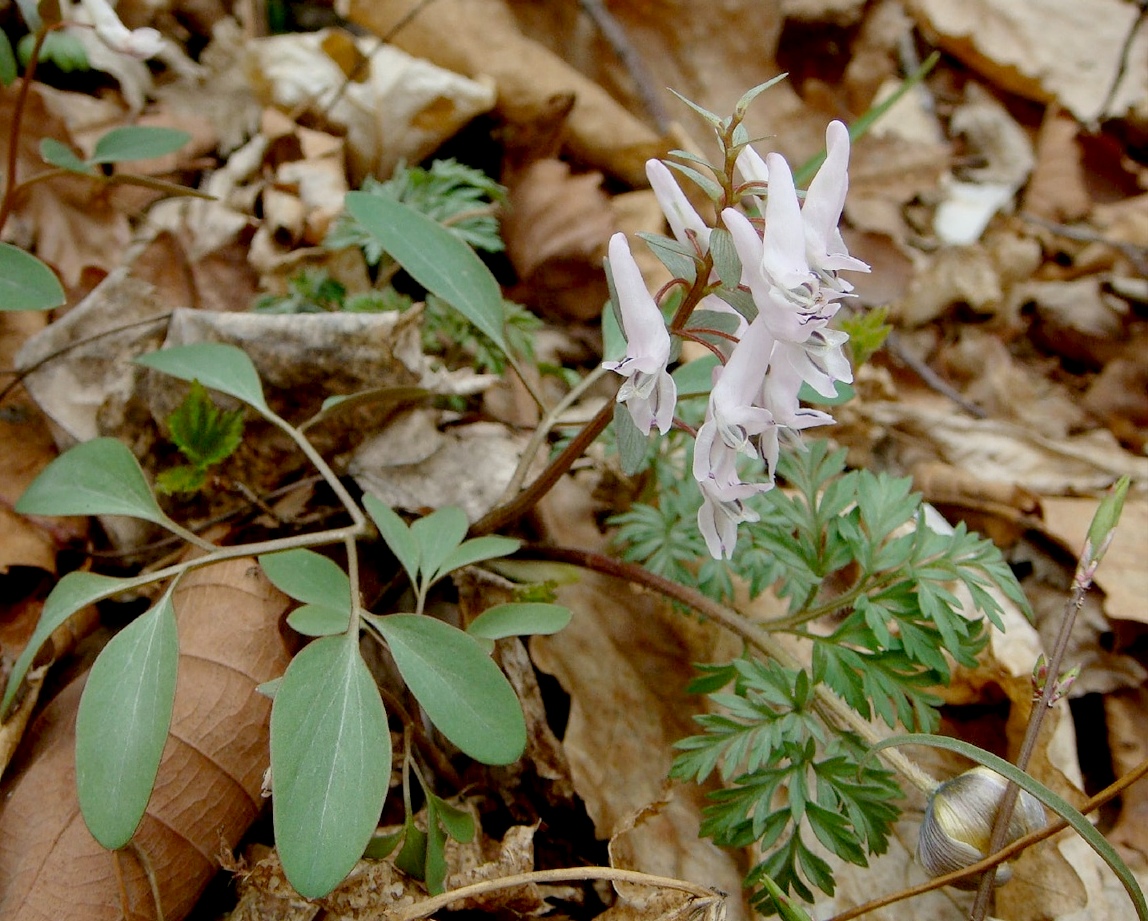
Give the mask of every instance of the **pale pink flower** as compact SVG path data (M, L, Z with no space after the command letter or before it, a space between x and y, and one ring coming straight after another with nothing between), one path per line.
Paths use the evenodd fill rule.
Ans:
M659 160L651 159L646 162L646 172L655 196L675 238L680 242L694 248L701 254L707 251L711 229L701 218L691 204L669 168Z
M664 435L671 427L676 399L676 384L667 370L670 354L670 338L661 312L648 290L623 234L617 232L609 241L608 252L611 271L627 344L626 356L621 361L605 361L602 366L627 378L617 393L617 401L625 404L637 428L647 435L654 426Z

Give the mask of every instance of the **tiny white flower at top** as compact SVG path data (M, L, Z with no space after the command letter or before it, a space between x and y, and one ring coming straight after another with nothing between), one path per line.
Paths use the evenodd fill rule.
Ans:
M158 54L164 45L164 39L160 32L152 28L139 28L131 31L125 26L107 0L80 0L80 4L87 13L99 39L112 50L141 59L148 59Z
M655 196L675 238L682 243L695 248L700 255L708 250L711 229L701 218L691 204L667 166L659 160L651 159L646 162L646 172Z
M605 361L602 366L627 378L618 391L616 401L624 403L637 428L647 435L654 426L664 435L672 424L676 398L676 384L667 370L671 343L662 313L647 288L623 233L615 233L609 241L608 255L627 345L626 355L621 361Z

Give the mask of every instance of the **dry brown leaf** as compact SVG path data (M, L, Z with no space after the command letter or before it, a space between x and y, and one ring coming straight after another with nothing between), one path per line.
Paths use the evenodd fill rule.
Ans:
M1109 618L1121 620L1130 620L1148 624L1148 568L1144 565L1148 557L1148 499L1142 493L1128 495L1114 539L1096 574L1095 582L1105 593L1104 609ZM1041 501L1044 512L1044 531L1057 540L1074 556L1080 552L1092 518L1099 503L1099 499L1046 497Z
M1148 688L1142 687L1125 689L1104 697L1104 705L1113 770L1117 778L1148 759L1148 735L1143 731L1148 717ZM1107 835L1111 843L1123 851L1123 857L1140 870L1148 867L1148 785L1141 780L1122 793L1120 813L1114 826Z
M569 165L555 158L533 162L508 180L508 206L501 225L508 255L519 278L523 295L512 296L555 318L585 322L598 317L608 296L602 264L608 240L616 228L616 219L601 185L601 173L571 174Z
M220 852L234 847L261 809L261 780L267 765L267 724L270 702L255 691L257 685L283 673L289 658L277 628L289 601L270 584L252 559L236 559L195 571L181 582L174 596L180 633L179 678L171 729L151 802L134 842L147 854L159 884L165 917L170 921L185 918L216 869ZM18 921L118 921L121 917L113 857L94 841L80 817L75 791L74 720L83 681L76 681L51 703L32 728L31 745L20 771L7 785L0 821L0 916ZM147 881L129 851L120 854L132 921L156 918Z
M553 637L533 637L530 649L536 665L559 680L571 698L570 715L563 741L576 792L582 797L599 836L607 839L629 822L634 812L666 798L665 781L673 757L672 744L696 730L691 718L700 703L684 691L694 663L737 653L714 648L725 640L711 628L671 611L657 598L587 572L578 583L558 589L559 600L577 613L569 626ZM695 785L680 785L655 824L634 830L628 838L631 866L646 872L684 879L732 893L741 892L741 869L733 857L697 835L704 792ZM542 512L548 538L564 545L594 548L601 545L586 492L573 481L564 481L543 501ZM730 919L746 918L743 900L732 897L728 905Z
M390 36L390 42L409 53L468 76L490 76L498 87L497 111L512 122L521 121L515 113L539 111L553 96L573 93L576 101L569 117L567 147L576 158L636 185L645 184L644 161L666 150L656 134L619 105L603 89L535 41L524 36L503 0L444 0L428 5L396 31L395 27L417 4L412 0L347 0L344 11L349 19L379 35Z
M1081 149L1077 142L1079 126L1075 120L1051 106L1042 123L1036 146L1036 162L1023 199L1023 210L1056 222L1073 222L1086 216L1092 203L1086 184Z
M1127 342L1122 355L1107 363L1085 393L1082 405L1104 422L1118 439L1133 452L1143 453L1148 440L1148 343L1141 337Z
M926 30L946 50L1002 88L1039 101L1056 101L1086 123L1105 117L1123 117L1131 108L1141 115L1148 106L1148 31L1140 30L1118 90L1109 101L1121 64L1118 49L1122 48L1137 17L1137 6L1117 0L1031 0L1022 4L1006 0L909 0L907 6Z

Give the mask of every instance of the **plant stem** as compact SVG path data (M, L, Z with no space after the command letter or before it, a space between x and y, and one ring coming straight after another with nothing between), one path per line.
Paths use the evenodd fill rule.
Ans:
M534 459L548 435L559 421L561 417L589 388L606 375L607 371L599 366L588 374L562 398L560 402L542 418L535 429L501 498L501 502L509 502L521 489L527 473Z
M860 905L832 917L827 921L851 921L883 907L927 892L989 870L1031 846L1050 837L1068 827L1069 823L1064 818L1059 818L1046 826L1017 839L1009 845L974 864L931 879L924 883ZM1088 814L1111 800L1148 773L1147 759L1082 805L1080 811L1084 814Z
M762 653L788 668L800 668L801 664L765 630L739 612L718 603L693 589L658 575L636 564L620 561L596 552L572 548L536 545L530 545L524 549L528 555L575 565L643 586L690 607L729 630ZM827 722L850 729L871 745L880 740L869 723L844 703L823 683L814 686L818 711ZM879 753L889 766L924 793L931 794L939 783L902 753L886 748Z
M1035 750L1036 742L1046 714L1053 705L1058 689L1058 680L1072 630L1092 580L1074 579L1072 591L1061 620L1059 632L1049 659L1047 675L1040 697L1031 710L1025 734L1015 764L1020 770L1025 771ZM1019 792L1019 786L1009 781L998 805L988 849L988 853L996 853L1004 845L1010 821ZM981 880L969 917L970 921L983 921L987 913L995 876L987 874Z
M23 117L26 109L27 100L39 57L49 29L42 27L36 34L35 40L14 106L10 129L4 194L0 204L0 232L2 232L13 207L16 188L17 165Z
M528 512L553 486L607 426L613 418L614 402L609 400L563 450L531 484L511 500L494 509L476 522L470 530L470 536L479 536L499 530Z
M425 900L403 910L394 911L390 916L393 921L413 921L426 917L458 900L470 898L505 889L540 883L567 882L583 880L604 880L629 883L685 892L697 899L713 902L724 901L725 896L717 891L679 879L657 876L630 870L601 867L584 867L527 872L484 881L459 888Z

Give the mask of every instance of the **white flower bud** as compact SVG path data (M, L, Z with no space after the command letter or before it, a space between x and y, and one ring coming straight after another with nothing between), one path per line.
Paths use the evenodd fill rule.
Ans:
M918 858L928 874L934 877L967 867L987 857L991 835L998 807L1007 785L1007 779L989 768L978 766L940 785L931 798L919 833ZM1043 805L1029 793L1020 790L1004 841L1006 845L1044 826L1046 822ZM1001 886L1011 878L1011 869L1001 863L996 869L993 885ZM953 884L962 889L976 889L981 878L975 875Z

